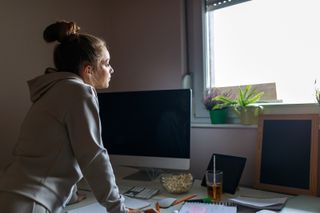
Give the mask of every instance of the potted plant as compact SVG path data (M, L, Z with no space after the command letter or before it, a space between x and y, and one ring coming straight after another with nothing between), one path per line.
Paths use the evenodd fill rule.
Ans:
M262 92L258 92L258 91L254 89L253 90L251 85L247 85L243 90L240 86L239 91L239 95L234 99L221 95L214 98L216 101L220 101L224 103L225 104L232 105L234 108L240 119L240 123L248 125L249 124L256 124L258 120L258 116L262 111L263 110L262 106L254 105L253 104L260 100L264 93Z
M205 107L209 112L212 125L213 124L221 124L226 123L228 111L227 108L229 105L229 103L214 99L217 97L221 96L231 98L231 92L223 92L220 90L216 88L212 88L208 90L207 94L204 98L203 104L204 102Z

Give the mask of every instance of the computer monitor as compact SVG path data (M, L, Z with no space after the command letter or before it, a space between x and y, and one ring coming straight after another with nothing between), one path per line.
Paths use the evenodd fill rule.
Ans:
M128 92L104 92L98 94L100 109L100 115L102 127L102 134L103 142L109 154L113 165L130 166L140 168L151 168L181 170L187 170L190 166L190 128L191 106L191 89L177 89L175 90L132 91Z

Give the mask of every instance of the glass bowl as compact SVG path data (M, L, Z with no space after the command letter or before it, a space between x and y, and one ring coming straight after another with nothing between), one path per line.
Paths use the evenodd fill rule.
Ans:
M160 181L163 188L168 192L174 194L179 194L188 192L191 188L193 184L194 179L191 173L180 173L178 174L164 174L160 177Z

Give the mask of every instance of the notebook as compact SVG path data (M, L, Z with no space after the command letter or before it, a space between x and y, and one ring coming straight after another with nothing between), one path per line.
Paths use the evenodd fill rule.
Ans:
M179 213L210 213L214 212L225 213L237 213L237 207L235 206L229 206L226 204L221 203L217 204L211 203L201 203L185 202L182 206L179 211Z

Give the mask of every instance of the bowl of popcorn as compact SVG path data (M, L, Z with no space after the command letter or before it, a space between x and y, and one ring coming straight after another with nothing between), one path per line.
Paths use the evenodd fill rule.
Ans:
M161 184L166 191L173 194L179 194L188 192L191 188L193 184L193 175L192 177L191 173L180 173L178 174L163 174L160 178Z

